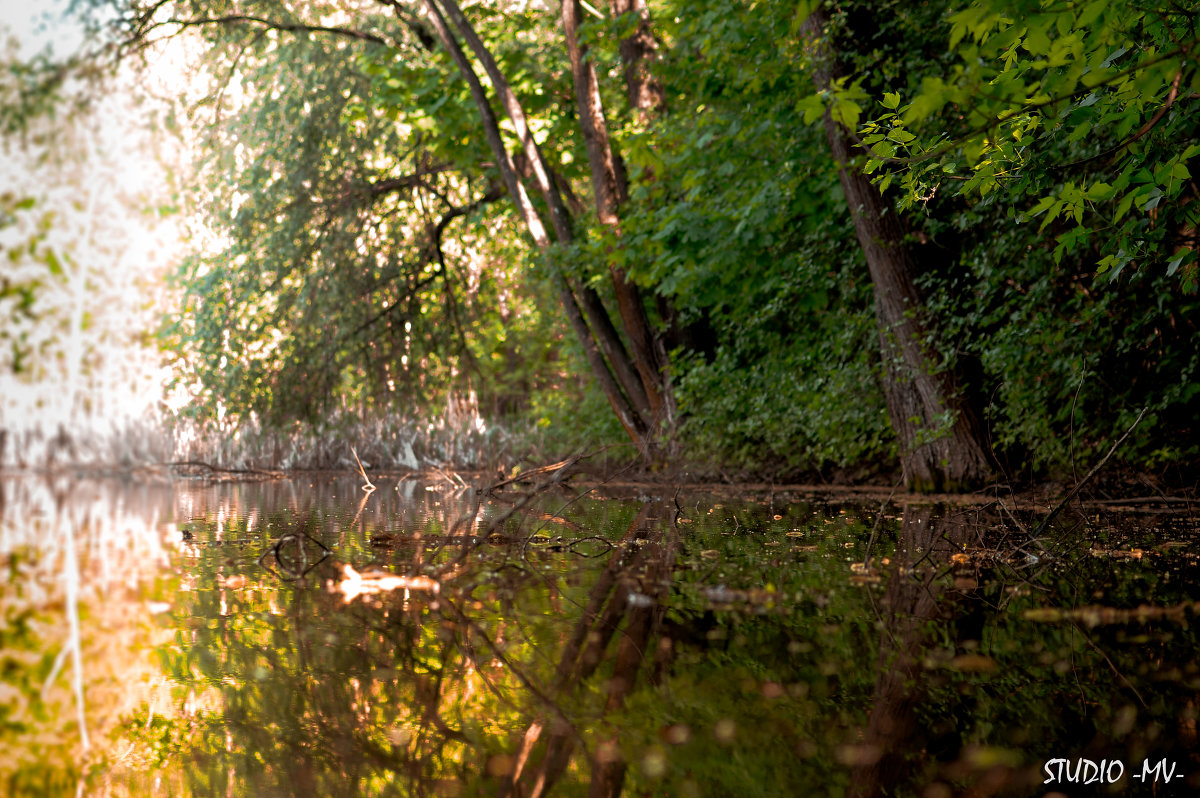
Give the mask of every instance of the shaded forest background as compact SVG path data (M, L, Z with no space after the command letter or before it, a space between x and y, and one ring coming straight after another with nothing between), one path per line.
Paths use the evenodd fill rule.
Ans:
M17 138L64 103L65 74L90 80L72 107L93 103L117 67L152 77L170 47L186 53L190 79L154 118L156 135L185 139L195 158L170 176L170 198L154 210L184 218L186 251L171 266L179 304L163 312L153 339L188 398L165 416L167 425L190 424L229 463L332 465L345 458L343 440L374 441L376 467L442 460L493 465L607 445L624 457L710 476L905 479L914 488L974 487L1001 478L1066 477L1095 461L1148 408L1121 454L1129 466L1177 482L1191 478L1200 452L1196 168L1199 140L1196 3L1068 2L763 2L453 3L123 2L76 8L92 27L94 46L65 65L8 60L5 135ZM12 237L39 204L9 190L0 211L9 263L29 266L2 279L0 297L14 314L35 314L57 267L47 251ZM38 355L19 334L7 335L4 369L27 375ZM340 442L296 458L301 435Z

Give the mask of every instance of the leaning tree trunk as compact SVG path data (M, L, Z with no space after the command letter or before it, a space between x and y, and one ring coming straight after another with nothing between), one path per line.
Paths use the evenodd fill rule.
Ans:
M573 224L552 172L535 140L520 102L494 58L467 19L455 0L440 0L449 17L484 68L515 130L534 181L550 210L551 222L557 238L562 244L570 243L574 238ZM637 349L631 359L598 294L593 287L576 281L570 285L597 344L603 353L633 412L638 432L634 440L645 453L651 445L645 435L656 430L658 415L645 381L646 367L642 366ZM632 436L634 432L622 416L622 421Z
M590 164L597 215L600 221L620 235L619 208L628 200L628 185L623 166L612 145L608 133L596 70L578 36L578 27L581 10L579 0L562 0L563 29L573 78L581 127ZM652 413L655 426L661 429L673 423L674 411L666 354L651 326L640 291L621 268L609 264L619 311ZM640 72L631 73L636 80L640 80Z
M590 365L612 407L643 455L652 460L663 453L659 444L663 431L669 431L675 416L669 383L666 352L649 322L640 292L621 269L609 264L621 319L630 346L627 350L598 294L589 286L569 281L559 273L555 278L569 320L583 344ZM525 162L550 210L551 223L558 241L568 244L574 236L571 220L554 177L531 133L522 107L494 58L454 0L424 0L432 25L468 84L483 121L486 138L501 167L504 179L535 242L543 250L549 243L547 232L524 190L513 159L501 139L494 112L476 73L450 30L452 24L483 66L518 136ZM564 3L564 29L580 106L581 125L591 164L599 219L619 232L618 206L628 197L624 171L608 140L595 70L585 58L576 36L579 5Z
M938 368L936 354L929 349L929 321L913 279L918 272L914 255L906 243L906 230L898 215L867 176L851 162L856 148L848 133L827 111L824 120L825 131L862 251L866 257L873 286L880 346L884 370L884 392L891 423L899 441L903 477L909 489L924 491L968 489L981 483L992 472L987 446L976 414L964 399L957 375L950 369ZM814 82L819 91L827 91L838 70L837 58L824 29L829 18L819 6L804 23L814 66Z
M580 342L591 369L614 412L643 455L647 455L647 440L652 430L645 417L649 411L636 407L638 396L632 402L618 383L605 360L607 354L617 374L633 373L618 337L615 348L605 337L605 326L601 323L595 337L589 328L571 285L559 270L553 277L568 321ZM544 251L551 244L548 232L517 173L512 157L503 142L496 117L480 80L449 28L445 15L434 0L425 0L425 5L438 38L447 49L468 86L481 117L486 139L497 160L505 184L535 244ZM547 197L552 209L552 218L558 233L571 228L563 222L561 199L556 203ZM585 308L595 314L598 297L592 300L586 290L582 292ZM449 3L456 25L466 25L456 5ZM501 90L504 101L516 103L505 83ZM597 338L610 345L603 354L597 343ZM612 329L606 313L602 321L608 321L607 330ZM545 166L537 152L538 165Z

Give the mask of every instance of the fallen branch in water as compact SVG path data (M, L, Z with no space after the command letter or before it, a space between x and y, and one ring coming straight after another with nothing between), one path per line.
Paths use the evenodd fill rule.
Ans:
M231 474L258 475L267 476L274 478L282 478L286 476L286 472L278 470L247 469L225 468L202 461L172 461L161 464L169 468L180 468L187 467L204 468L213 472Z
M494 483L478 492L488 494L506 485L522 481L528 481L531 477L563 470L577 463L585 457L585 455L574 455L557 463L542 466L524 471L514 476ZM561 476L554 481L559 481Z
M1032 536L1036 538L1042 535L1057 516L1075 497L1086 484L1099 472L1138 425L1148 410L1148 406L1143 408L1133 423L1126 431L1113 445L1108 452L1067 494L1033 530Z

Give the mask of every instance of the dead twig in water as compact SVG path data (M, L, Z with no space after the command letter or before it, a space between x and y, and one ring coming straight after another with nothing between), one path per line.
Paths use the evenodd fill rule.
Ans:
M1095 643L1084 629L1077 623L1072 623L1073 628L1082 636L1083 640L1105 660L1114 674L1124 682L1138 700L1142 707L1148 709L1148 706L1140 693L1130 680L1117 667L1106 653Z
M559 471L575 464L589 455L574 455L557 463L542 466L524 471L514 476L494 483L478 492L488 494L505 485L521 481L528 481L531 477Z
M876 516L865 552L863 565L864 569L870 571L871 552L886 508L892 500L902 481L896 482L887 498L882 502Z
M1138 425L1148 410L1146 405L1141 411L1133 423L1126 431L1113 445L1108 452L1067 494L1033 530L1032 535L1035 539L1044 534L1058 514L1069 504L1086 484L1101 470Z
M447 482L456 490L464 489L468 487L467 483L455 472L448 472L440 468L434 467L431 470Z
M204 468L214 473L264 476L277 479L287 477L286 472L278 470L268 470L248 468L242 469L220 467L207 462L194 460L172 461L161 464L167 468L184 467Z
M377 488L369 479L365 472L365 470L358 456L354 446L351 446L352 453L354 456L365 484L362 486L362 490L369 494L376 490Z

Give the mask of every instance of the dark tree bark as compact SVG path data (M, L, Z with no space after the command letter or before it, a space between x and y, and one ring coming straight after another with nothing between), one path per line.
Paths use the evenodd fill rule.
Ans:
M967 490L982 483L992 472L988 447L976 414L964 399L956 372L938 367L936 353L930 350L930 324L913 279L918 272L916 260L906 241L906 229L894 208L854 163L855 145L849 134L827 111L824 120L826 136L872 281L884 374L884 392L891 423L899 441L904 481L912 491ZM824 29L829 18L820 6L804 23L814 66L814 82L819 91L827 91L838 72L837 56Z

